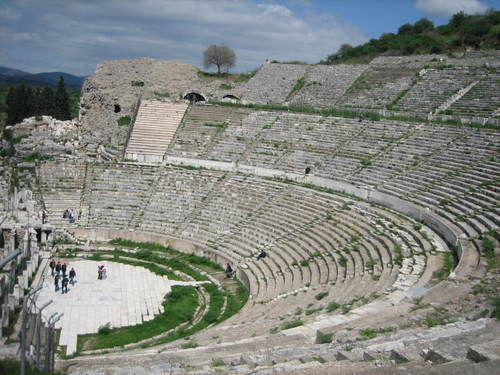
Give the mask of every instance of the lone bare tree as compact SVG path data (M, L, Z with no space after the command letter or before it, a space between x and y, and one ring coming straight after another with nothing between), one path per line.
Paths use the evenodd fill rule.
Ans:
M236 57L234 51L230 48L224 45L211 45L203 52L203 64L206 69L213 65L217 66L218 74L221 74L221 68L226 72L235 65Z

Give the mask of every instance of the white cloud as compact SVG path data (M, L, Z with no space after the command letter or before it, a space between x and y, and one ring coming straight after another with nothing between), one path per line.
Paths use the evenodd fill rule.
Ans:
M88 0L84 2L55 0L12 0L12 10L21 16L17 21L3 20L1 27L4 31L0 37L0 65L36 72L43 70L60 70L82 75L91 73L99 62L117 59L130 59L145 56L168 60L179 60L201 66L202 51L210 44L225 44L234 49L237 57L237 64L234 71L246 71L257 68L268 58L284 61L291 60L302 60L312 63L317 62L337 50L342 43L358 44L367 41L367 37L358 27L348 24L331 14L318 14L314 17L297 14L287 6L246 0L143 0L139 2L132 0Z
M487 10L487 6L483 4L480 0L416 0L415 7L420 10L429 15L444 18L448 18L461 11L467 14L473 14L482 13Z

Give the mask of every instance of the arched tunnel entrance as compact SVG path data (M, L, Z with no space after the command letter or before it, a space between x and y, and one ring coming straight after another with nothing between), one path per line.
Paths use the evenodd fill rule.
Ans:
M201 94L194 92L190 92L185 95L184 95L183 99L189 100L191 102L202 102L206 101L206 98Z

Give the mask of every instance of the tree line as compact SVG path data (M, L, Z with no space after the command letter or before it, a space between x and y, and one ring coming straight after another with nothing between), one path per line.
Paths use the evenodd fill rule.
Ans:
M29 86L22 85L15 87L10 87L6 97L7 113L6 125L12 125L21 122L26 118L34 116L48 115L60 120L69 120L72 118L70 108L70 100L69 95L65 87L64 79L61 75L55 92L51 87L37 88L33 88Z
M402 55L447 53L457 51L463 51L468 48L479 49L500 49L500 11L490 10L484 14L478 15L466 15L463 11L453 15L448 24L436 27L429 19L423 18L413 24L407 23L400 26L397 33L384 33L377 39L372 39L367 43L354 47L348 44L343 44L337 52L328 56L321 64L331 64L347 62L367 62L379 55Z

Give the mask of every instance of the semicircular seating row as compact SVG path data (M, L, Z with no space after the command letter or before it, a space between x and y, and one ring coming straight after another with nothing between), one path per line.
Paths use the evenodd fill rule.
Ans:
M81 166L47 163L42 164L38 172L42 197L46 206L66 194L73 198L79 194L81 198L69 201L80 213L80 219L76 225L103 228L128 228L145 232L161 233L176 238L184 239L217 253L237 265L247 276L252 298L257 301L270 301L305 287L334 284L340 298L343 293L360 296L416 282L425 265L424 253L432 249L433 245L426 235L413 228L414 224L392 213L352 199L253 177L204 170L194 171L171 167L152 167L104 164ZM257 262L255 255L264 248L270 256ZM73 171L73 183L61 177L66 169ZM60 216L58 212L49 218Z

